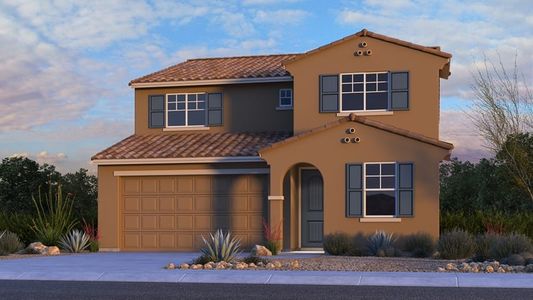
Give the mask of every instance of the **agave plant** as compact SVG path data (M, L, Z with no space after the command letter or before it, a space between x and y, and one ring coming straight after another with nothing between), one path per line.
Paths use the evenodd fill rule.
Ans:
M394 256L394 248L393 243L394 245L395 239L392 233L388 234L383 231L378 231L369 237L368 242L368 248L369 254L376 256Z
M61 248L68 251L72 253L79 253L83 251L89 247L90 236L79 230L72 230L71 232L60 238L59 244Z
M205 247L200 250L206 258L210 261L217 262L223 261L227 262L231 262L235 260L236 256L240 253L240 240L234 237L232 237L230 232L225 233L219 228L214 235L210 233L210 237L211 238L207 239L202 236L203 242L205 243Z
M24 246L20 240L17 234L14 233L6 230L0 234L0 255L5 255L14 253L22 249Z
M32 230L35 232L36 238L46 245L56 245L61 237L72 229L77 224L72 215L73 197L69 194L63 198L61 186L58 186L56 195L54 195L51 183L48 194L49 195L43 197L39 188L38 199L32 196L32 197L37 213L37 217L33 221Z

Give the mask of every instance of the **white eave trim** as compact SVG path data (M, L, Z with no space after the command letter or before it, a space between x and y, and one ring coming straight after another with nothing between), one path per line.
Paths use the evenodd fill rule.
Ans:
M236 157L210 157L188 158L162 158L140 159L101 159L93 160L92 163L98 165L134 165L157 164L175 164L198 163L228 163L251 162L263 162L265 161L258 156L240 156Z
M145 88L168 87L193 86L215 85L236 84L259 83L288 82L292 82L293 78L290 76L281 76L277 77L250 78L223 79L203 80L177 81L159 82L139 83L135 83L131 84L131 88Z
M114 177L137 176L167 176L190 175L227 175L250 174L269 174L269 168L256 168L254 169L199 169L177 170L150 170L128 171L114 171Z

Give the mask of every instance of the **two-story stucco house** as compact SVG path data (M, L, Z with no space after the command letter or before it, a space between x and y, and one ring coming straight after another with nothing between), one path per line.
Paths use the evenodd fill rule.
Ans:
M287 250L321 248L323 235L334 232L369 233L381 230L398 234L425 231L435 236L439 235L439 162L449 157L453 145L439 140L440 79L449 77L451 55L435 47L426 47L364 30L355 34L302 54L291 54L192 59L131 81L130 86L135 90L135 133L91 158L98 165L99 217L102 250L195 250L201 247L201 236L220 228L229 230L248 246L263 240L262 221L266 220L272 227L281 226L283 234L283 248Z

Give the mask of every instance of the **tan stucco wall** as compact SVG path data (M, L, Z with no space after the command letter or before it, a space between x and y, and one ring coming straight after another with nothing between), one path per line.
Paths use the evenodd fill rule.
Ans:
M409 101L410 109L406 111L395 111L393 115L381 116L371 116L370 118L402 128L421 133L429 137L438 138L439 126L439 96L440 90L439 79L439 69L445 65L448 59L437 56L369 37L359 37L349 40L286 65L287 70L294 76L294 129L295 133L315 128L338 118L336 113L319 113L319 74L330 74L387 71L409 71L409 89L410 97ZM370 56L353 56L354 51L370 49L374 53ZM359 43L365 40L368 44L367 48L360 48Z
M158 170L193 170L198 169L203 170L207 169L254 168L267 168L268 166L264 163L215 163L211 164L184 164L178 165L174 164L164 165L143 165L109 166L98 165L98 223L100 238L100 247L106 249L119 249L120 232L119 228L120 224L119 193L119 183L120 177L114 177L114 171L135 171Z
M292 110L276 110L279 99L279 89L288 88L292 88L292 82L283 82L279 83L244 84L232 85L181 87L140 89L135 89L135 134L175 134L181 131L164 132L161 128L153 129L148 127L148 96L172 93L192 93L196 92L217 93L223 93L224 102L223 105L223 126L211 127L208 132L218 132L223 131L238 132L246 131L250 132L273 131L292 131Z
M420 231L425 231L437 237L439 233L439 174L438 169L439 163L449 151L440 148L358 123L348 122L315 134L303 137L294 142L262 152L262 157L269 163L271 172L270 195L281 195L283 178L295 164L308 163L313 165L321 172L324 182L324 234L340 231L351 233L362 232L371 233L378 229L396 233L410 233ZM401 223L361 223L359 218L346 218L345 203L345 163L362 163L365 162L414 162L414 218L402 218ZM340 140L347 136L360 138L361 142L357 144L344 144ZM291 231L291 249L298 242L293 235L299 231ZM297 216L298 211L292 211L290 217L291 223L299 221L294 220ZM356 134L349 135L344 132L351 127L356 128ZM297 192L292 191L291 201L298 201ZM291 207L298 206L294 202Z

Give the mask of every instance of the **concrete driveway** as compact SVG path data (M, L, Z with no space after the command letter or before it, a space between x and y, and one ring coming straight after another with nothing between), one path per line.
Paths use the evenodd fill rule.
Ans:
M103 253L77 254L60 256L24 258L20 259L0 260L0 279L15 280L55 280L78 281L118 281L122 282L133 281L141 282L238 283L263 284L300 284L323 285L360 285L405 286L460 287L498 287L533 288L533 274L474 274L452 273L419 273L397 272L344 272L322 271L277 271L263 270L251 271L229 270L166 270L162 268L169 262L179 263L188 262L199 255L199 253L123 253ZM309 257L314 255L297 255L285 254L295 258Z

